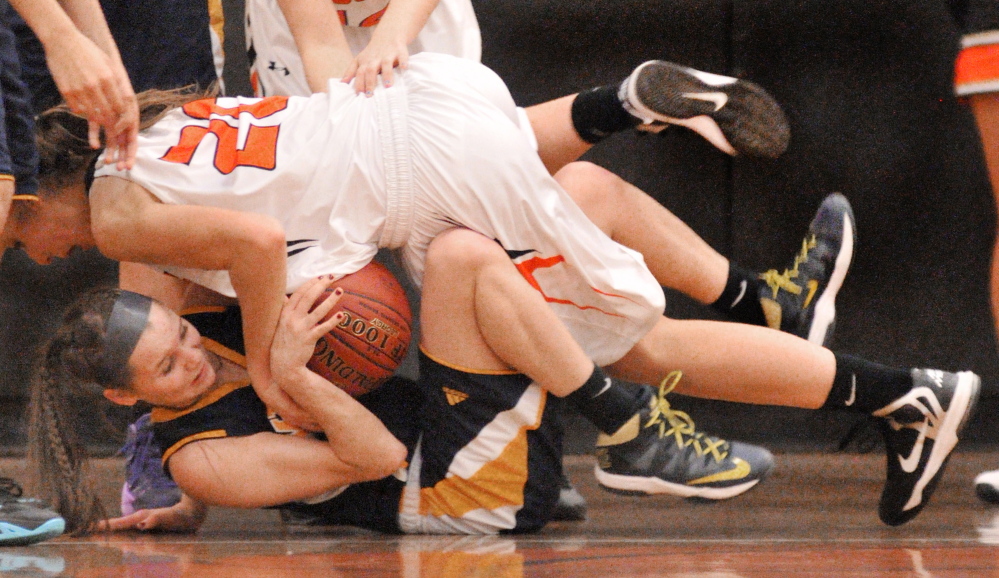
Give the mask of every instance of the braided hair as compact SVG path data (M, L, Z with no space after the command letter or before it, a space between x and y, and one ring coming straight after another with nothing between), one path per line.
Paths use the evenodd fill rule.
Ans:
M107 322L120 291L116 289L95 289L85 293L66 310L61 326L43 348L34 372L29 410L29 445L28 460L33 480L41 496L49 500L65 519L69 532L84 533L94 530L99 522L107 517L107 511L99 498L89 473L87 452L74 428L73 396L100 396L105 389L128 389L132 374L126 364L109 372L105 363L105 334Z

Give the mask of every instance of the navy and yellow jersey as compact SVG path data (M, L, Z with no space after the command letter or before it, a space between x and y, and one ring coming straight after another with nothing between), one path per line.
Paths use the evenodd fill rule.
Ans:
M271 414L256 394L248 380L221 385L191 407L180 410L156 408L151 412L155 439L162 452L163 464L167 466L169 458L183 446L196 441L215 438L247 436L263 432L301 434L300 430L284 424L276 414ZM213 307L188 311L183 315L201 334L206 349L228 360L245 367L241 319L238 307Z
M162 452L162 460L168 473L168 460L178 450L188 444L202 440L246 436L267 432L295 435L307 435L302 431L287 425L275 414L269 411L256 394L249 381L241 381L222 385L192 406L181 410L155 408L151 415L155 439ZM352 525L385 532L398 532L397 514L402 482L393 476L385 479L350 486L335 498L319 504L292 503L281 507L321 516L326 523ZM422 399L413 382L400 378L394 378L380 388L358 400L381 419L393 434L409 448L414 447L419 431ZM211 352L245 367L240 311L238 307L212 307L184 312L184 316L201 334L204 347Z

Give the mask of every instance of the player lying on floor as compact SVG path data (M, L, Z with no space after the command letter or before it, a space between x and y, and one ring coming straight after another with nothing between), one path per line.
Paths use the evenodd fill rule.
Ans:
M34 456L41 458L42 479L74 489L59 502L65 516L79 527L96 522L101 512L77 490L88 487L75 472L59 472L57 463L81 464L77 449L52 442L66 436L69 425L61 405L78 386L118 403L152 402L154 427L169 472L185 492L200 503L240 507L281 506L305 511L330 524L350 524L389 532L474 533L533 530L543 526L557 498L561 459L561 430L556 411L563 398L597 423L603 433L598 441L598 477L637 479L627 462L642 454L661 460L664 441L698 446L706 476L700 485L720 491L747 483L744 474L772 466L769 454L697 435L665 397L681 380L681 371L667 373L657 389L645 385L626 396L626 386L604 376L573 341L539 293L528 285L499 244L460 227L443 233L430 244L425 274L419 388L395 381L367 397L368 409L306 368L317 339L337 322L320 323L332 299L310 311L310 306L329 281L309 280L284 306L272 351L272 364L292 377L287 392L320 422L327 441L304 436L268 412L251 387L239 348L238 311L199 313L184 320L148 298L118 290L98 291L71 308L45 353L33 394ZM782 332L736 324L676 321L694 326L716 325L752 329L775 365L795 367L796 383L815 401L806 406L858 410L883 417L891 460L879 512L886 523L902 523L926 505L978 393L975 375L889 368L831 352ZM557 391L559 375L583 369L591 374L579 392ZM594 411L594 400L610 394L633 405L633 413ZM894 462L894 451L904 455L917 438L928 446L912 464ZM713 352L734 364L760 362L723 344ZM822 361L827 356L848 367L849 374ZM826 386L809 392L812 380L820 379ZM196 326L214 332L202 340ZM506 298L482 299L499 292Z
M142 133L136 167L127 173L102 166L91 183L87 173L98 159L73 143L74 117L63 110L39 118L40 140L51 155L45 175L51 194L4 232L31 254L95 243L108 257L163 265L177 275L240 299L248 374L262 400L290 423L319 426L281 390L294 375L271 371L270 350L286 292L319 274L348 274L368 264L379 246L396 248L415 283L422 284L430 243L455 227L464 227L493 240L506 260L484 268L475 292L480 328L495 355L557 397L565 397L607 437L598 473L601 485L619 490L661 493L676 485L664 464L635 459L624 436L610 436L650 406L648 389L634 391L604 377L601 366L617 377L654 386L678 368L685 376L677 392L722 400L811 408L846 407L881 415L899 427L888 434L889 448L908 458L891 467L880 514L887 523L900 523L916 515L937 478L979 390L977 376L895 370L831 352L794 335L746 324L675 320L663 317L665 285L727 310L735 318L764 320L774 308L803 334L821 342L833 320L833 302L825 297L839 287L852 251L854 220L843 197L831 198L791 269L771 279L774 300L744 299L747 289L761 286L756 275L739 271L657 202L613 174L586 163L567 164L553 179L537 156L505 85L485 66L441 55L419 54L393 87L376 89L374 98L358 97L347 85L330 84L330 93L302 98L200 100L175 108L161 102L159 121ZM730 459L745 487L766 472L754 454L732 445ZM941 398L925 406L912 398L931 392L923 382L942 383ZM823 278L802 279L799 264L820 262ZM659 438L655 450L673 459L676 444ZM636 75L657 74L657 67L642 67ZM913 447L923 450L918 464L912 464ZM934 425L918 439L907 434Z

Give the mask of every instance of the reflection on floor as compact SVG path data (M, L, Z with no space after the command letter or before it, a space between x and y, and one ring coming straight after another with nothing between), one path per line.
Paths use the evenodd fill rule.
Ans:
M216 509L197 535L153 535L129 534L60 539L30 547L0 550L0 574L7 576L269 576L303 578L323 576L380 576L399 578L458 576L662 576L705 577L890 575L926 577L999 575L999 510L977 502L970 481L979 470L999 467L999 453L969 452L956 454L931 504L914 521L897 529L884 526L877 520L876 507L884 470L884 456L847 454L779 454L778 468L769 480L743 497L720 503L694 503L666 497L646 498L622 497L600 491L593 480L591 459L578 456L567 460L570 476L589 502L588 521L552 524L541 533L520 537L384 536L352 529L284 526L275 512ZM107 490L111 496L120 480L119 460L102 460L99 467L107 473ZM19 461L0 461L6 475L18 474Z

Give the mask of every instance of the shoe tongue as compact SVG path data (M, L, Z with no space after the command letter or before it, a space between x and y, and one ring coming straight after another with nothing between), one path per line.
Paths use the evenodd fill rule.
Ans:
M608 435L601 432L597 441L597 446L601 447L622 444L635 439L638 435L641 429L641 419L640 414L636 414L631 418L612 435Z

